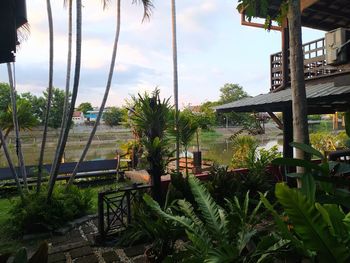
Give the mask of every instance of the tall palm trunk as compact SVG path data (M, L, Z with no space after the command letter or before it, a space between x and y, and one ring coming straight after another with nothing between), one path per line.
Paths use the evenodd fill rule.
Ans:
M76 8L77 12L76 17L76 57L75 66L74 79L72 93L72 97L69 109L67 113L65 126L61 142L57 149L58 153L58 157L56 161L52 165L50 173L50 178L47 198L48 202L51 198L58 173L65 147L67 141L71 123L78 91L80 78L81 58L81 53L82 31L82 9L81 0L76 0Z
M300 0L295 0L293 1L289 1L288 18L289 26L290 48L291 83L292 97L293 121L293 127L294 141L307 144L309 143L309 136L307 118L307 105L304 75L304 58L302 46L301 18L300 5ZM296 158L304 159L306 156L302 150L296 149ZM297 167L297 171L302 173L301 167Z
M6 141L3 135L2 129L0 127L0 140L3 146L4 153L8 163L10 169L14 179L19 193L22 200L24 199L24 197L21 185L16 171L8 150Z
M63 109L63 113L60 131L58 143L57 145L60 145L62 141L63 137L65 124L67 120L67 114L69 107L69 96L70 84L71 70L72 48L72 30L73 4L73 0L65 0L64 3L66 5L68 1L68 46L67 61L66 82L65 93L65 97ZM56 151L53 163L57 163L58 161L59 156L58 155L59 151Z
M117 0L117 15L116 30L114 43L111 62L109 72L108 78L104 95L99 111L97 118L89 137L81 156L72 173L68 183L67 187L72 184L77 173L80 165L84 160L91 144L96 131L101 119L109 93L113 77L114 70L117 51L120 32L120 26L121 18L120 20L121 15L120 8L120 4L121 0Z
M7 63L8 73L10 85L12 110L13 122L15 132L16 140L16 153L17 153L20 170L20 172L23 182L25 190L28 191L27 178L23 154L21 146L21 141L20 136L18 119L17 114L17 105L16 98L17 100L15 85L12 71L10 63Z
M178 77L177 56L177 44L176 23L176 7L175 0L171 0L172 18L172 38L173 60L173 79L174 97L175 115L175 119L176 141L176 172L179 173L179 152L180 148L179 135L179 119L178 98Z
M47 135L49 116L51 105L52 98L53 82L53 71L54 49L54 41L53 22L51 4L50 0L46 0L47 10L49 29L49 72L48 95L47 98L46 109L44 119L44 127L40 153L38 167L37 190L37 192L39 192L41 183L43 162L45 150Z

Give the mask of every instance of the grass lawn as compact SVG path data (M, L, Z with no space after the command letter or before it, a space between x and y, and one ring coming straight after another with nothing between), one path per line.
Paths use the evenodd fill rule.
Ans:
M17 197L13 197L9 198L4 198L0 199L0 255L7 252L12 252L23 246L22 240L18 239L13 239L8 237L8 229L6 229L7 225L7 221L9 220L9 212L11 208L12 203ZM96 214L98 205L98 192L106 190L115 189L129 184L126 182L124 183L116 183L108 185L90 187L86 188L82 188L83 191L92 191L93 195L92 202L92 206L89 214ZM26 246L36 246L38 241L34 241L30 243L24 245Z

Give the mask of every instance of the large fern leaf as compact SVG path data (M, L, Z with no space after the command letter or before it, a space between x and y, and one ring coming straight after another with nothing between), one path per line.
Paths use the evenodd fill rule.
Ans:
M304 243L309 249L317 252L319 262L348 262L349 257L350 255L346 247L335 238L330 232L327 224L324 220L320 212L316 209L315 205L308 200L302 193L295 189L291 189L284 184L281 183L276 185L275 195L281 205L282 205L294 226L294 229Z
M189 182L192 192L200 210L203 217L205 221L205 224L210 232L217 237L217 240L228 240L228 225L225 213L213 199L208 191L200 182L195 176L189 177Z

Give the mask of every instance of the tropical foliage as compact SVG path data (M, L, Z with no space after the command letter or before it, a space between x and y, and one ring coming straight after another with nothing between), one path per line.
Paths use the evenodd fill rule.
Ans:
M166 165L171 154L170 154L168 146L168 141L166 137L166 131L168 128L170 117L170 112L171 108L169 104L169 99L160 100L160 91L157 89L150 95L146 93L144 95L138 94L138 97L133 97L133 107L129 109L132 111L131 119L133 128L137 134L146 151L146 156L149 167L149 171L151 175L154 189L154 196L159 202L162 198L161 187L161 177L165 171Z
M186 174L188 174L188 147L190 142L191 142L199 127L196 121L188 116L182 113L179 114L178 125L178 131L174 129L169 129L170 134L172 134L175 138L177 131L179 134L179 141L182 146L183 146L185 154L186 166Z
M10 229L12 234L16 236L25 233L31 232L50 231L62 226L71 220L86 214L89 210L91 208L92 192L88 191L83 191L77 188L77 186L72 186L67 189L61 186L56 186L52 198L48 203L46 199L46 191L42 191L38 193L28 193L23 200L18 200L14 201L13 206L10 212L10 220L6 223Z
M217 204L203 185L195 177L189 176L189 182L198 210L194 208L192 204L185 200L177 200L177 209L162 210L158 204L148 195L143 196L146 202L157 214L178 227L184 229L188 240L185 244L185 250L179 252L181 255L179 262L258 262L262 255L260 249L266 246L266 240L260 238L262 234L266 235L267 225L261 225L262 207L260 202L254 207L250 207L249 192L242 203L236 198L231 202L227 201L227 209L221 207ZM275 247L271 247L268 255L264 255L264 257L270 257L278 247L283 245L276 242ZM272 236L270 244L275 241ZM265 241L265 246L262 245Z

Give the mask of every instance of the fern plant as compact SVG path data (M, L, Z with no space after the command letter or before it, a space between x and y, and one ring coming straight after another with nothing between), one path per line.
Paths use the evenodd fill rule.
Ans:
M248 209L250 204L249 193L246 194L245 200L241 204L236 197L233 202L227 201L228 205L228 209L219 206L210 195L206 188L202 185L196 177L190 176L188 179L198 210L195 210L193 205L185 200L178 200L177 203L178 208L166 211L162 210L157 202L147 195L144 196L144 200L157 214L178 227L185 230L189 242L186 243L186 250L182 255L182 262L257 262L264 255L265 259L273 256L275 252L285 244L277 244L278 240L271 235L267 235L264 240L265 245L259 243L264 239L260 239L260 234L266 232L266 227L261 222L261 201L252 211ZM269 255L265 255L263 251L269 249ZM266 242L267 239L272 242ZM256 227L259 223L260 227Z

